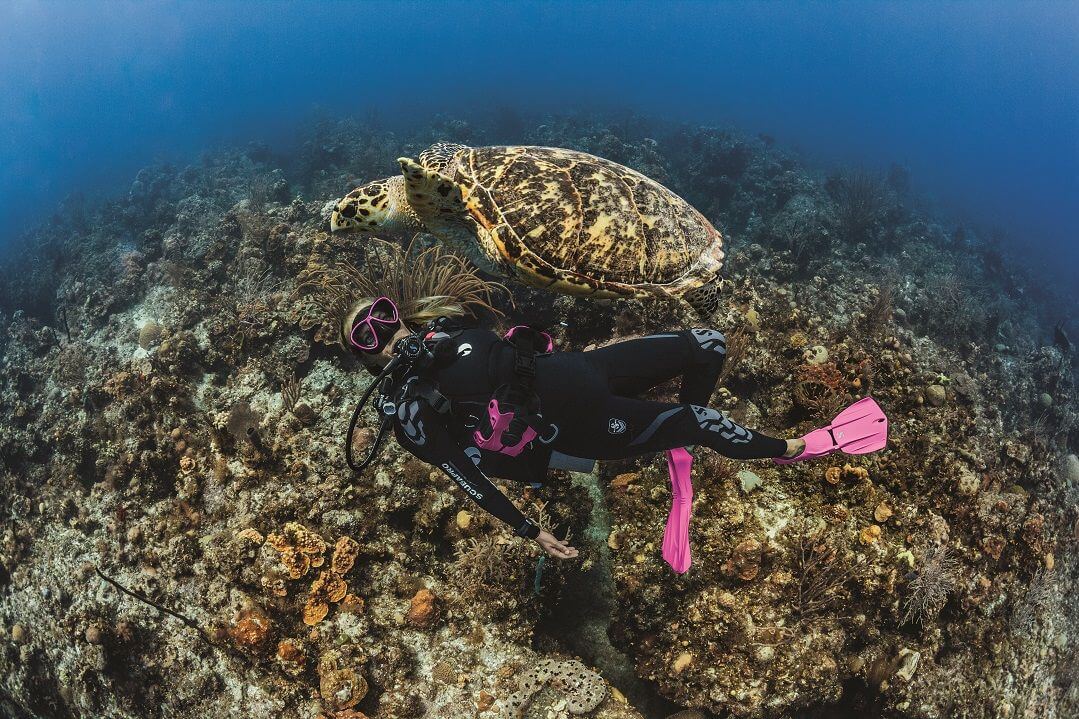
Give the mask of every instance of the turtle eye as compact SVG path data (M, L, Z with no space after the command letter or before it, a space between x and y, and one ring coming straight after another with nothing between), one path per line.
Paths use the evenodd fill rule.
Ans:
M345 217L350 219L356 216L356 206L352 203L348 203L341 211L340 209L340 214Z

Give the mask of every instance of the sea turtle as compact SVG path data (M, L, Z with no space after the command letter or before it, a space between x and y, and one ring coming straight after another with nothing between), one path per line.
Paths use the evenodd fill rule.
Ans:
M483 269L517 279L529 285L570 295L600 298L638 298L656 294L681 298L706 318L716 310L718 274L723 261L722 236L703 215L675 193L638 172L608 160L575 150L527 146L472 147L438 142L414 158L398 158L402 175L375 181L355 189L338 202L330 220L332 231L426 231L464 251Z

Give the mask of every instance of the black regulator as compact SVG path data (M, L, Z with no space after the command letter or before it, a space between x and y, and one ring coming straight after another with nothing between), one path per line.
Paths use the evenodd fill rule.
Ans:
M408 379L432 367L444 364L440 360L445 353L439 351L439 339L432 337L445 329L450 322L448 318L441 317L428 323L422 328L396 341L393 346L393 356L363 394L352 415L345 439L345 451L347 464L354 472L361 472L374 461L380 449L386 432L398 409L394 397L398 390ZM359 463L355 462L352 449L354 432L361 413L376 388L379 392L377 406L381 419L377 435L366 457Z

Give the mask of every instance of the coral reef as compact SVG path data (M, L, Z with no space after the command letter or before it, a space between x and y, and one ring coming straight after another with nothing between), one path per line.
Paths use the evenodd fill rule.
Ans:
M1074 601L1079 575L1079 414L1072 348L1054 310L1064 305L1002 254L998 241L917 211L906 183L857 172L822 176L767 140L710 128L578 116L529 119L496 113L494 127L446 118L401 135L349 120L319 120L293 155L276 156L257 146L208 155L197 165L141 170L126 195L94 207L66 204L5 269L0 291L0 713L16 717L315 717L386 719L469 717L643 719L627 695L664 697L679 718L831 716L841 710L901 718L1075 716L1079 711L1079 611ZM673 187L730 237L730 259L716 326L728 333L730 357L713 404L745 424L792 436L818 425L846 401L872 393L893 418L890 450L838 463L739 466L703 451L696 454L692 571L673 576L659 554L670 489L662 456L602 464L585 486L560 471L540 490L505 484L507 495L559 536L586 537L600 513L611 523L576 562L556 562L476 509L442 474L390 446L360 479L346 469L341 444L351 405L371 379L335 346L325 313L363 260L355 239L328 233L327 212L343 193L439 138L485 145L511 129L516 142L574 147L627 164ZM515 302L489 297L507 321L565 322L558 345L577 350L697 321L664 304L602 305L513 286ZM551 617L562 598L598 576L608 577L610 651L582 658ZM377 418L369 411L355 441L369 446ZM612 670L615 650L640 679Z

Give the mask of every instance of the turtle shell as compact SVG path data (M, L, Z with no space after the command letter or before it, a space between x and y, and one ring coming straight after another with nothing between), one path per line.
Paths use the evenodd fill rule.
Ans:
M722 258L720 233L690 204L662 185L629 168L586 153L556 148L520 146L461 148L444 171L464 187L473 214L483 226L496 228L505 241L506 260L512 263L529 251L556 268L581 274L596 281L634 285L669 284L685 277L706 252L712 258ZM711 275L719 269L714 261L708 264Z

